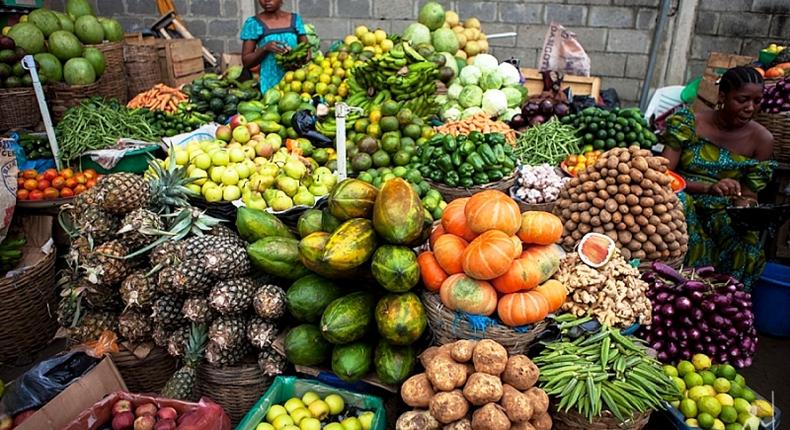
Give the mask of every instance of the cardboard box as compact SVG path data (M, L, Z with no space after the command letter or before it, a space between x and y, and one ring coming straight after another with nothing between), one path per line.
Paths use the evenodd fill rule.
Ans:
M90 371L80 378L40 409L15 430L39 430L48 429L55 430L62 429L78 416L85 410L91 407L107 395L117 391L126 391L127 388L120 374L110 358L106 357Z
M168 40L158 39L157 43L159 58L159 65L162 77L163 83L172 87L178 87L193 81L203 74L204 70L202 47L202 42L198 39L174 39Z
M589 96L598 99L600 93L601 79L598 77L586 77L570 75L565 75L563 81L561 89L571 88L573 96ZM521 72L526 81L524 85L528 90L528 96L539 95L543 90L543 77L538 69L522 68Z

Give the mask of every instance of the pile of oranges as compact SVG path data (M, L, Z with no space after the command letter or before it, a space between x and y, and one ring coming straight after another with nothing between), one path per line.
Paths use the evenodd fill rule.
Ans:
M600 150L592 150L585 147L583 154L577 155L569 155L563 163L564 168L571 176L575 176L580 172L584 170L589 166L595 164L595 163L603 152Z
M66 168L59 171L53 168L40 173L32 168L19 173L18 180L17 201L51 200L61 198L69 198L82 193L95 186L101 176L94 169L87 169L81 172L76 172L71 168Z

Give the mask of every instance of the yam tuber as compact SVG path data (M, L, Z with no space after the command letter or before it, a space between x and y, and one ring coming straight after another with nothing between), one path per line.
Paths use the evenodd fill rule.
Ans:
M549 400L548 396L545 391L537 387L533 387L523 393L525 395L529 397L530 403L533 409L533 416L547 413L549 406Z
M465 417L469 409L469 405L467 401L460 390L455 390L450 392L441 392L434 395L430 402L429 409L432 416L441 423L448 424Z
M446 425L442 427L442 430L470 430L472 429L471 425L471 421L467 418L462 418L462 419Z
M409 378L401 385L401 396L404 402L411 407L422 408L428 408L430 400L435 394L432 386L425 373L420 373Z
M502 376L502 382L509 384L519 390L526 390L534 386L538 379L540 374L538 367L526 356L520 354L511 356L507 360L506 367Z
M511 423L504 411L502 407L494 403L489 403L473 412L472 418L472 430L509 430L511 427Z
M455 362L448 354L438 354L432 361L427 364L426 371L427 378L436 389L442 391L450 391L456 388L463 386L466 381L467 376L466 365Z
M460 340L452 344L451 355L454 360L460 363L465 363L471 360L474 349L478 342L470 340Z
M410 411L401 414L396 423L396 430L439 430L440 424L428 411L418 410Z
M468 379L463 389L464 396L472 405L479 406L489 403L498 402L502 396L503 392L503 386L500 378L486 373L478 372L472 374Z
M531 419L533 412L533 405L530 403L531 397L524 394L515 388L507 384L504 384L503 389L503 393L500 404L504 408L507 415L511 422L525 422Z
M507 350L501 344L489 339L484 339L478 343L474 349L472 358L476 371L490 374L498 377L505 369L507 364L508 356Z
M544 413L533 418L530 422L535 429L536 430L551 430L553 425L552 419L548 413Z

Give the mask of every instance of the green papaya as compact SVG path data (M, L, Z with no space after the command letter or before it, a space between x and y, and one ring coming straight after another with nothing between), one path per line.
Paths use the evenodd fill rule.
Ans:
M416 352L412 346L395 346L391 345L382 339L376 347L374 355L374 364L376 373L378 377L382 382L387 384L398 385L404 382L411 374L416 364L417 358Z
M424 208L418 195L409 183L401 178L395 178L384 183L378 194L373 211L373 225L376 231L386 242L397 245L403 245L416 244L422 233L424 218Z
M307 236L300 241L298 246L300 260L308 269L325 277L332 279L348 279L357 276L357 270L353 269L345 271L341 270L337 270L333 268L323 260L323 255L325 247L330 237L329 233L318 231Z
M331 364L332 371L341 379L347 382L352 382L357 381L362 378L369 372L373 356L373 347L362 340L345 345L337 345L333 348Z
M340 225L330 236L325 246L322 258L333 270L347 271L360 266L368 260L376 249L376 235L370 220L359 218L353 218Z
M333 215L326 209L322 211L321 230L328 233L332 233L340 226L341 222L338 218Z
M236 226L240 236L248 242L253 242L268 237L275 237L294 238L294 236L286 225L274 215L262 210L245 207L239 207L237 211Z
M323 211L316 209L308 209L300 216L297 222L297 230L301 238L304 238L310 234L317 232L322 231L322 225Z
M415 253L412 249L404 246L383 245L376 250L373 256L371 267L373 276L379 284L389 291L399 293L408 291L416 285L420 278L420 270Z
M289 313L298 320L313 323L318 322L329 303L345 294L345 290L331 281L316 274L309 274L295 281L288 289L286 293L286 303Z
M394 345L404 346L412 344L422 336L427 326L427 316L424 308L418 297L412 293L404 293L402 294L391 294L384 297L378 302L375 312L376 320L379 332L383 339Z
M295 280L309 274L309 270L300 262L298 242L295 238L275 237L266 237L248 245L247 252L253 265L267 273L275 276L290 280Z
M373 209L378 193L378 189L372 185L360 180L354 179L346 179L337 184L335 188L330 194L328 200L328 206L331 213L336 217L342 221L354 218L370 218L373 214Z
M324 363L329 359L332 347L322 336L318 327L311 324L302 324L290 330L287 334L284 341L284 346L286 358L289 362L296 365L311 366L318 365Z
M356 292L334 300L326 308L321 318L319 327L324 338L332 344L344 344L360 339L366 335L372 324L375 299L373 295L367 292Z

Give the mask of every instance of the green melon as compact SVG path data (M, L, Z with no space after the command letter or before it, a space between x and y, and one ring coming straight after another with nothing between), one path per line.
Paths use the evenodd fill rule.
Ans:
M374 364L377 376L383 382L387 384L398 385L405 381L411 374L416 364L417 356L415 349L411 346L394 346L382 340L378 344L375 350L374 357Z
M58 18L61 29L70 32L74 33L74 23L72 19L67 15L63 13L55 11L52 11L56 16Z
M75 21L75 33L80 40L81 41L86 44L100 44L104 39L104 29L94 16L86 15L78 17Z
M98 49L93 47L89 47L84 49L83 53L83 57L90 62L94 69L98 78L104 73L106 66L106 59L103 53Z
M355 382L362 378L369 372L373 356L373 350L372 346L362 341L358 341L345 345L336 345L332 352L331 369L342 380L349 382Z
M75 19L85 15L94 15L94 11L90 3L86 0L67 0L66 2L65 9L66 13L70 15L75 18Z
M36 54L44 51L45 45L45 38L43 32L36 26L30 23L20 23L13 25L7 36L14 40L16 47L24 50L26 54Z
M83 57L77 57L67 61L63 69L63 74L65 82L69 85L77 86L93 84L96 80L96 73L91 63Z
M297 229L299 236L303 238L313 233L322 231L322 225L323 211L316 209L308 209L300 216L297 222Z
M59 30L50 35L48 43L49 52L56 56L62 63L74 58L82 56L84 50L81 41L73 34L64 30Z
M313 323L318 322L327 306L334 300L341 297L345 294L345 290L333 282L316 274L309 274L295 281L286 292L286 302L289 313L298 320Z
M285 224L274 215L262 210L245 207L241 207L237 209L236 226L240 236L248 242L253 242L268 237L277 237L294 238L294 236Z
M373 213L373 209L378 193L378 189L372 185L360 180L354 179L347 179L340 182L330 194L328 201L329 210L334 216L343 221L353 218L370 218Z
M394 345L403 346L412 344L422 336L427 326L427 317L424 309L418 297L412 293L404 293L402 294L391 294L384 297L378 302L375 312L376 320L379 332L383 339Z
M104 37L107 41L112 42L119 42L123 40L124 36L124 30L121 24L117 20L108 18L97 18L104 31Z
M286 336L284 341L284 345L286 358L289 362L296 365L313 366L325 363L330 357L332 346L322 336L318 327L311 324L302 324L290 330Z
M444 25L445 19L445 11L441 4L434 1L429 1L423 5L419 12L418 18L418 22L424 25L432 31L439 29Z
M375 300L372 294L365 292L357 292L334 300L326 308L321 318L320 325L321 332L325 339L334 344L344 344L360 339L366 335L372 323Z
M373 276L381 286L391 292L400 293L408 291L416 285L420 278L420 271L416 256L411 248L400 246L385 245L379 247L376 251L373 256L371 267Z
M296 280L310 273L308 270L301 262L299 256L298 242L295 238L272 237L268 237L250 244L247 248L247 252L253 265L269 274L290 280Z
M33 24L41 30L45 37L47 37L54 32L61 29L60 21L56 15L49 10L41 8L43 9L37 9L31 12L28 16L28 21Z
M60 82L63 78L63 69L59 60L52 53L39 53L34 56L34 58L38 64L40 73L45 76L52 82Z

